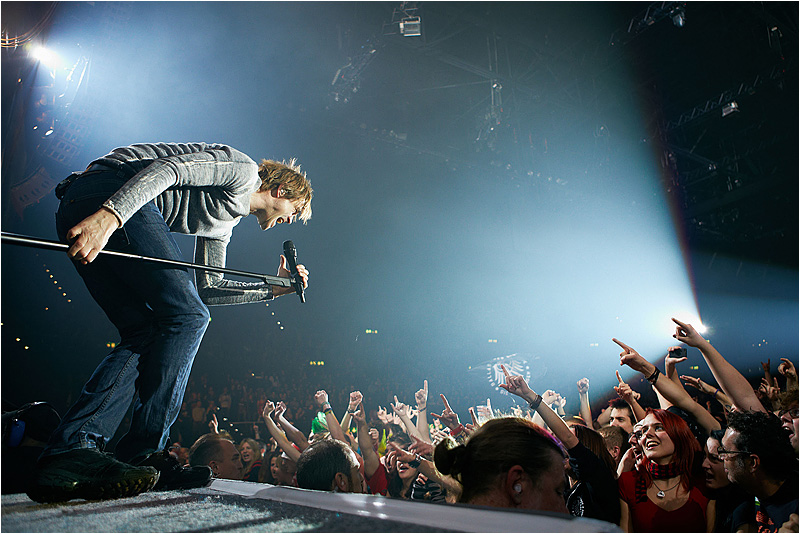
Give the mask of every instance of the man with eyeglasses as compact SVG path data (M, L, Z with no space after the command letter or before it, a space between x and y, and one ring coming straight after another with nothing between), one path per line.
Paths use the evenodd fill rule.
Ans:
M734 510L732 529L741 532L776 532L781 531L797 532L798 492L798 460L780 420L771 413L761 412L732 412L729 417L728 427L716 452L723 462L724 468L730 481L738 485L753 497Z

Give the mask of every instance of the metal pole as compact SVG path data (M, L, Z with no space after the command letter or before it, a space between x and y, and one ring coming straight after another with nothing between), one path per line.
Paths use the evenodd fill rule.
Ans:
M212 266L181 261L132 254L107 250L102 250L99 254L110 256L180 267L260 279L265 283L275 286L284 287L292 287L292 278L287 278L226 268ZM0 238L3 243L18 245L36 248L67 251L69 245L56 241L34 238L0 231Z

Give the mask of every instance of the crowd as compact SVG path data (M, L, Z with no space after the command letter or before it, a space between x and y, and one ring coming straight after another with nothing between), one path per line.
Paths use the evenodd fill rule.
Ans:
M590 407L588 378L577 379L578 414L567 415L565 397L551 389L538 393L521 377L501 366L505 381L500 386L520 402L505 414L487 404L470 406L463 391L428 394L428 379L414 385L407 376L375 377L344 370L276 372L250 381L228 378L222 383L213 383L204 374L190 380L179 417L172 429L173 444L164 458L203 478L209 469L214 477L328 491L379 494L389 498L546 511L611 522L628 532L798 532L798 377L794 363L783 357L774 374L771 362L762 362L764 377L752 384L690 325L675 320L677 345L663 359L663 371L621 340L613 340L621 349L613 396L602 409ZM52 407L37 402L15 412L4 427L3 493L24 491L24 467L33 461L59 419ZM712 384L677 370L687 359L687 349L698 349L716 382ZM639 373L650 390L636 391L618 372L623 365ZM462 421L451 405L468 410L469 420ZM341 385L329 395L324 380ZM442 410L430 411L434 398ZM347 407L338 415L332 406ZM355 387L362 380L367 388Z
M272 388L252 388L232 380L217 394L204 378L190 385L181 418L172 433L188 439L175 443L172 454L190 466L208 466L216 477L328 491L380 494L392 498L548 511L609 521L629 532L694 532L765 531L798 532L798 383L796 367L783 358L774 377L770 362L763 363L764 378L754 386L690 325L676 320L675 339L684 345L671 348L664 360L664 372L622 341L614 340L621 349L619 364L637 371L651 384L658 403L652 406L617 373L616 397L594 417L588 398L589 379L578 379L579 413L570 417L564 413L565 398L553 391L534 392L524 378L502 369L506 378L501 387L528 405L503 414L484 404L469 408L470 420L462 422L443 393L441 414L428 411L428 380L415 392L413 405L397 398L386 408L369 401L386 395L375 387L338 392L335 403L324 389L304 392L304 380L269 377ZM687 359L685 346L699 350L716 381L716 385L678 372L679 364ZM233 437L223 421L251 421L256 413L261 418L247 438ZM341 415L334 412L332 405L348 406Z

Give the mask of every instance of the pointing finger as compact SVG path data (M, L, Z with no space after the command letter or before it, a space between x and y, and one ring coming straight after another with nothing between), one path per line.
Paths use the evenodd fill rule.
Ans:
M617 378L620 385L624 383L624 382L620 375L619 371L615 371L616 373Z
M440 396L444 404L446 409L452 411L448 402L444 394L440 394Z
M501 368L505 376L506 377L507 377L511 376L504 365L505 364L501 364Z
M622 348L626 350L631 350L631 348L622 342L616 339L617 338L612 338L612 341L617 344Z

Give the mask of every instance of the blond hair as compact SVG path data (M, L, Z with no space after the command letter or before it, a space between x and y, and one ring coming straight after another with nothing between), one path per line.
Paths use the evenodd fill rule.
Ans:
M262 181L259 191L271 191L281 187L284 192L284 198L288 200L299 200L303 203L299 208L298 218L305 223L312 217L311 202L313 195L313 190L310 182L294 157L290 160L281 162L263 159L258 168L258 174Z

